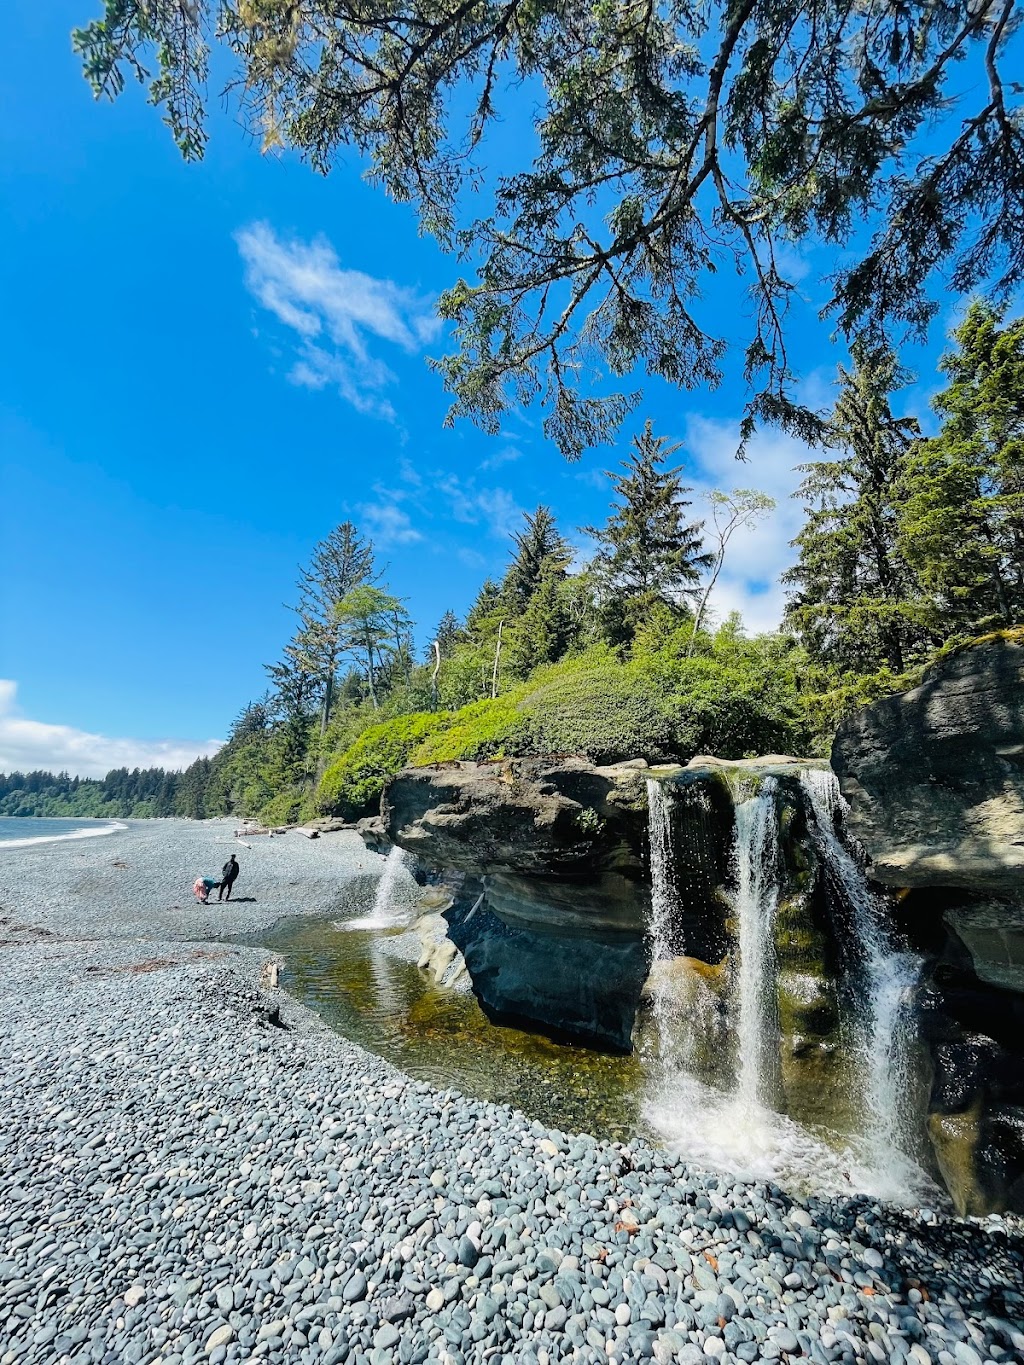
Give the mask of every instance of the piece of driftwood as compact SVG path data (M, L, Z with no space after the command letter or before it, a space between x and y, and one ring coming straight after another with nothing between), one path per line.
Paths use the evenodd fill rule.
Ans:
M294 832L303 836L309 839L315 839L320 837L320 830L309 827L296 827Z

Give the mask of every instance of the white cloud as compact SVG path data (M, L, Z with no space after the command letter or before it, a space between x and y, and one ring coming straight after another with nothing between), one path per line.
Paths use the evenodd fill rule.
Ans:
M423 539L422 534L412 526L410 517L392 501L383 501L379 503L361 505L359 509L366 532L378 547L386 547L396 545L413 543Z
M804 478L796 467L821 456L795 439L773 431L762 431L749 443L747 461L737 461L738 427L727 422L692 416L687 423L686 449L696 458L697 470L688 474L694 485L694 514L708 521L708 509L700 498L712 489L755 488L776 499L775 511L751 528L739 528L729 542L724 567L711 599L711 607L720 620L731 610L739 610L749 631L773 630L780 625L786 595L778 577L795 562L796 553L790 543L804 525L802 502L792 495Z
M430 300L392 281L342 267L332 245L322 236L309 243L279 238L269 223L255 223L239 230L234 236L246 267L245 284L259 303L295 334L296 360L288 376L292 383L314 389L335 386L342 397L362 412L394 421L394 407L380 392L397 381L387 364L369 352L370 340L386 341L411 355L418 354L441 330Z
M438 477L436 488L447 500L450 514L456 521L472 525L485 524L491 534L498 537L506 537L519 526L524 512L510 491L501 487L479 489L472 480L464 482L454 475Z
M480 466L481 470L489 470L497 468L505 464L517 461L522 457L523 451L512 444L506 444L484 460Z
M79 730L69 726L35 721L20 715L16 704L17 684L11 680L0 679L0 772L43 770L55 772L67 771L80 777L103 777L111 768L160 767L170 770L179 770L191 764L196 757L213 755L223 742L213 739L200 741L115 738Z

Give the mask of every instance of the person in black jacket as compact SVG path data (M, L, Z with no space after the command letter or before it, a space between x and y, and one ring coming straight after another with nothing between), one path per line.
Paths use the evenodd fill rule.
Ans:
M231 889L239 874L239 866L236 858L233 853L224 865L222 871L222 878L219 888L218 901L224 899L226 894L226 899L230 900Z

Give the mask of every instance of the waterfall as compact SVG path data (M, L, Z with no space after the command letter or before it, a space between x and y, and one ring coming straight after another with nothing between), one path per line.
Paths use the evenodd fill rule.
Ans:
M397 927L405 924L412 901L412 892L419 892L411 877L411 869L415 861L411 855L397 846L393 846L388 853L376 891L373 907L369 915L339 922L339 928L365 930Z
M866 1003L857 1011L857 1064L867 1094L863 1137L837 1142L838 1133L813 1132L773 1108L779 1051L775 920L783 885L783 864L777 806L779 779L767 775L753 791L743 778L734 798L733 892L736 950L728 981L728 1017L735 1035L735 1050L729 1046L719 967L679 955L693 952L691 938L712 904L713 886L705 887L686 864L700 855L673 827L674 801L705 799L696 786L670 794L660 782L648 781L652 889L649 931L652 947L651 996L658 1051L649 1064L645 1117L678 1155L703 1167L837 1195L861 1191L906 1202L936 1195L927 1177L904 1152L912 1033L912 990L919 964L911 954L897 952L887 939L881 909L853 855L842 845L835 824L842 801L831 773L807 770L800 776L812 838L837 890L851 906L864 966ZM730 1072L726 1061L734 1050L735 1066Z
M673 882L672 872L674 860L673 839L670 804L663 784L653 779L647 779L651 878L651 915L649 923L649 932L652 944L652 962L671 956L671 943L673 922L679 908Z
M774 1000L776 973L773 937L774 918L779 896L778 870L779 866L778 825L775 807L776 778L766 777L756 794L736 803L734 857L737 881L736 908L738 923L739 967L734 1009L738 1017L738 1056L737 1095L743 1106L752 1108L764 1102L769 1057L776 1043Z
M895 1171L910 1145L908 1103L911 1090L910 1057L913 1038L913 993L922 966L919 958L894 946L883 923L884 906L871 890L861 866L839 838L836 817L847 808L834 774L829 770L806 770L800 777L814 817L816 841L822 856L840 885L852 913L854 934L863 957L864 1001L856 1026L856 1042L863 1061L866 1120L865 1138L871 1160L902 1185L906 1176Z

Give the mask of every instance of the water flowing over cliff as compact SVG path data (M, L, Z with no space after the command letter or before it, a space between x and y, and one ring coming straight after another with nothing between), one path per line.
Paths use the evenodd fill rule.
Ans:
M883 926L884 906L873 896L857 859L843 845L836 824L841 799L832 773L812 768L780 774L722 770L703 779L726 784L733 807L728 879L723 889L730 902L728 951L721 964L700 963L673 930L682 910L674 889L676 848L674 829L677 792L691 808L693 782L648 781L652 856L650 1012L662 1064L649 1108L653 1124L688 1157L742 1172L815 1185L839 1192L855 1188L906 1201L930 1189L931 1181L914 1157L912 1054L915 1043L913 997L920 961L890 944ZM801 934L794 920L816 912L831 939L826 956L841 964L839 978L826 981L838 1005L831 1035L815 1045L795 1030L786 997L795 993L810 1004L822 990L811 974L783 971ZM844 1102L809 1108L791 1074L806 1064L809 1086L819 1086L823 1062L833 1073L831 1087ZM831 970L826 960L807 964L822 974Z

